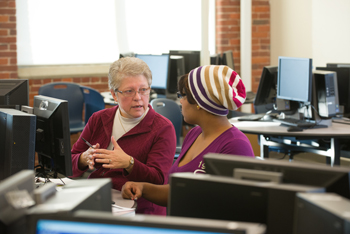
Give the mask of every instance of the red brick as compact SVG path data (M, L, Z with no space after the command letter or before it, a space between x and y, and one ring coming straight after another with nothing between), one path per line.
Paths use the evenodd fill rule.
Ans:
M15 8L16 6L16 2L14 1L10 2L9 2L8 6L11 7Z
M0 15L14 15L16 14L16 10L14 9L7 9L1 8L1 1L0 4Z
M9 30L0 30L0 36L7 36L9 34L8 31Z
M13 79L17 79L18 77L18 73L16 72L11 72L10 74L10 78Z
M0 43L16 43L16 37L0 37Z
M7 72L17 72L17 66L0 66L0 72L4 71Z
M0 65L8 65L9 63L8 59L6 58L0 58Z
M2 23L10 21L9 20L9 16L7 15L0 15L0 22Z
M0 79L9 79L10 77L10 73L0 73Z
M8 45L6 44L0 44L0 51L8 50Z
M269 12L270 10L269 6L259 6L257 7L253 6L252 9L252 11L257 13L260 12Z
M91 81L92 83L96 83L100 82L100 78L98 77L91 77Z
M16 28L16 23L0 23L0 28L5 28L12 29Z

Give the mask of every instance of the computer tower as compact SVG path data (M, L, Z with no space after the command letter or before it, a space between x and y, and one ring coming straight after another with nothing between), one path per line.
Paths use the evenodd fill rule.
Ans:
M339 111L339 100L338 93L337 76L337 72L328 71L314 70L313 73L313 98L312 102L318 113L321 118L330 118L336 115Z
M297 195L295 209L294 230L294 234L341 234L350 233L350 200L333 193L313 194L298 193Z
M350 114L350 66L346 67L330 66L332 67L316 67L316 70L335 71L337 74L338 94L339 98L340 113L338 114L342 114L345 116L349 116Z
M166 98L175 100L177 97L177 91L178 81L181 76L185 74L185 61L183 56L174 55L170 55L170 68L169 76L167 81Z
M36 115L26 113L15 109L0 109L0 177L0 181L22 170L27 169L34 170L35 154L35 144L36 122Z

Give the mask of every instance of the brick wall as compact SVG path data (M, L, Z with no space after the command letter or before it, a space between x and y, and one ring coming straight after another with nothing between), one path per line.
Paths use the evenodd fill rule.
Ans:
M257 91L262 71L263 67L270 65L270 9L269 0L252 0L252 91L255 92Z
M240 74L240 0L216 0L216 53L221 53L228 50L232 50L234 59L235 69L238 74Z
M17 69L17 48L16 41L17 43L16 20L16 4L15 0L2 0L0 3L0 79L14 79L18 78Z
M258 86L262 70L264 66L270 65L270 9L269 0L252 0L252 91L256 93ZM235 69L240 75L240 0L216 0L216 52L221 53L227 50L232 50L233 52L235 65Z

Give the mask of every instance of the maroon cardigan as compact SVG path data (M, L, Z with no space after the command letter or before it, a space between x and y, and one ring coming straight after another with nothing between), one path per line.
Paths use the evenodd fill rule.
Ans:
M122 149L129 155L133 156L135 161L132 172L129 174L123 169L108 169L99 167L90 174L89 178L112 178L112 187L120 191L122 187L127 181L146 182L157 184L167 184L169 170L172 164L175 155L176 143L175 129L170 121L154 111L149 104L149 111L142 121L132 129L121 137L117 142ZM88 147L81 138L82 137L94 145L99 142L101 148L107 148L110 143L114 119L118 106L106 109L94 113L90 118L77 142L73 145L72 152L72 159L73 177L81 176L86 170L79 170L78 165L80 154L86 151ZM138 207L136 211L138 213L166 215L166 208L158 206L142 198L138 199Z

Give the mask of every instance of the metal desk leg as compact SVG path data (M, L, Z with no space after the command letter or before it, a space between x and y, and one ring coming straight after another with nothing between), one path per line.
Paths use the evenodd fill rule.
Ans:
M265 143L267 142L264 136L263 135L259 135L260 137L260 156L263 160L263 158L268 158L269 156L269 148L268 144Z

